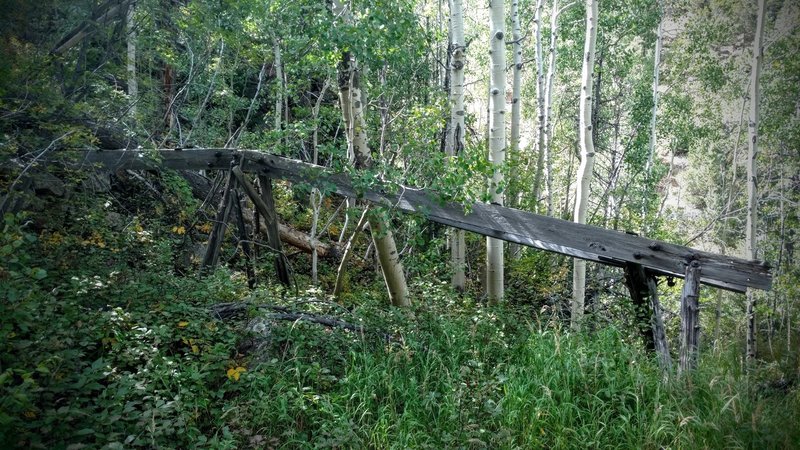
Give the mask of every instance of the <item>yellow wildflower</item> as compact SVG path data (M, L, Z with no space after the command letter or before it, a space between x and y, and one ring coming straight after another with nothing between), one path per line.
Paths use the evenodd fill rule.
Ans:
M228 369L227 371L227 375L228 379L233 381L237 381L240 379L241 373L245 372L246 368L240 366L236 366L238 367Z

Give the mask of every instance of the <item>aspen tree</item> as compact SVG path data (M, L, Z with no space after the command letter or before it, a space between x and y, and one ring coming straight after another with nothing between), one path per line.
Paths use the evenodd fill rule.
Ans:
M506 147L505 124L506 59L505 54L505 16L503 0L490 0L490 31L491 35L490 52L490 88L489 141L489 162L494 165L494 171L490 184L490 199L493 204L503 205L503 195L504 183L503 174L501 169L504 162ZM487 292L489 301L495 303L502 300L504 293L504 252L503 241L487 236Z
M452 38L451 47L452 57L450 70L451 70L450 92L451 112L450 124L446 148L447 156L453 159L464 147L465 122L464 97L464 67L466 62L463 14L463 0L450 0L451 20L451 34ZM452 287L462 292L465 288L465 236L463 230L453 229L450 243L452 268L453 272Z
M522 54L522 37L519 14L519 0L512 0L511 7L512 51L512 90L510 136L509 145L510 154L514 158L520 158L519 146L520 142L521 104L521 92L523 63ZM519 258L521 255L521 245L512 242L509 246L509 252L513 258ZM513 189L509 201L511 207L518 207L521 194L517 189Z
M348 141L355 157L355 166L359 169L369 168L372 164L371 152L368 146L364 108L363 95L359 78L355 57L350 51L344 51L338 69L339 98L347 133ZM391 302L396 306L411 306L407 295L407 286L403 269L392 233L386 218L379 214L375 214L369 221L372 237ZM334 16L345 23L352 23L352 17L348 5L338 0L334 0L331 6Z
M658 103L659 97L658 93L659 81L659 74L660 56L662 47L663 33L663 11L657 29L656 42L654 54L653 86L652 91L653 104L650 131L649 149L648 158L646 166L646 172L649 179L651 175L657 137L656 130Z
M586 214L594 161L594 145L592 133L592 79L596 38L597 34L598 4L596 0L586 0L586 31L579 106L579 127L581 159L577 175L576 197L574 211L574 222L582 224L586 223ZM575 259L573 271L573 295L571 313L571 327L575 330L579 330L583 319L586 276L586 260Z
M757 220L757 184L756 159L759 151L758 142L758 130L760 111L760 97L759 82L763 56L763 28L765 5L765 0L758 0L758 8L751 66L750 89L750 103L748 127L749 139L747 166L747 211L745 244L746 250L746 257L753 260L757 259L756 244ZM746 345L747 359L753 359L756 355L756 328L755 311L756 301L754 289L747 289L747 340Z
M561 9L558 9L558 0L553 0L552 10L551 10L549 59L545 85L544 100L545 104L543 153L544 163L544 179L546 202L546 213L549 217L553 215L553 191L552 184L553 176L551 148L550 147L553 133L552 116L552 101L553 83L556 72L558 25L558 18L563 11L572 6L574 2L568 4Z
M132 116L136 116L136 104L138 100L138 84L136 58L136 43L137 35L135 25L135 3L132 3L129 7L127 12L126 19L127 37L126 35L127 51L127 72L128 76L127 85L127 91L131 102L130 112Z
M534 178L533 195L536 211L539 211L539 200L541 189L541 184L544 162L545 118L544 83L545 82L542 46L542 11L544 0L538 0L534 17L534 22L536 27L535 38L535 57L537 72L536 94L537 98L537 113L538 121L537 144L537 157L536 170Z

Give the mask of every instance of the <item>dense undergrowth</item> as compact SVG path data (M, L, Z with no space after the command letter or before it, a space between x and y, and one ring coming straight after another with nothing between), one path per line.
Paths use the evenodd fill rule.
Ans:
M267 283L250 292L241 273L223 268L204 278L175 269L186 228L154 219L119 218L107 211L109 204L95 198L93 207L69 206L69 220L56 216L8 215L4 218L0 256L0 448L15 448L469 448L794 448L800 440L800 391L791 384L775 387L774 380L792 378L792 369L769 363L743 372L737 345L704 355L699 370L686 379L664 378L652 356L643 352L624 330L603 326L588 334L573 334L562 328L558 315L512 300L502 307L487 307L471 296L457 296L437 277L416 277L412 289L414 307L405 311L388 306L378 280L353 287L343 303L334 303L319 290L285 290ZM389 341L372 333L359 334L298 321L265 320L257 333L246 331L261 302L334 317L391 335ZM213 304L242 301L251 306L246 316L221 321L209 311Z

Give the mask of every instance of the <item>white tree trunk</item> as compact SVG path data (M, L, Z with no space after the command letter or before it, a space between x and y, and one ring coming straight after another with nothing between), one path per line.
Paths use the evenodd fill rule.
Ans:
M466 62L463 14L463 0L451 0L450 4L451 16L451 34L452 38L451 47L452 54L451 67L451 90L450 94L451 110L450 126L448 133L446 148L447 156L453 158L464 149L465 120L464 99L464 67ZM454 289L462 292L465 288L465 235L463 230L453 229L450 239L451 259L453 274L451 282Z
M324 97L329 85L329 80L326 80L323 86L312 110L312 118L314 125L312 136L312 163L318 165L318 138L319 126L318 122L319 112ZM311 236L317 238L317 231L320 207L323 197L319 190L316 187L311 190L310 199L313 213L312 214ZM314 285L318 285L318 253L316 247L312 251L312 267L311 271L312 281Z
M557 48L558 26L558 17L565 10L574 4L574 2L567 5L563 9L558 10L558 0L553 0L552 10L551 11L549 60L547 72L544 97L545 107L544 128L545 130L543 148L544 166L544 178L546 201L546 212L548 216L553 216L553 191L552 182L553 178L551 144L553 131L552 116L552 100L553 84L556 72Z
M542 46L542 12L544 0L538 0L534 17L534 22L536 27L535 38L535 57L537 72L536 94L537 98L537 116L538 120L537 139L537 159L536 170L534 178L533 195L535 210L539 212L539 201L541 189L541 181L544 168L545 124L545 116L546 114L544 94L545 90L545 79Z
M510 135L509 145L510 153L516 157L519 151L521 111L521 89L523 64L522 51L522 38L519 15L519 0L512 0L511 7L512 40L513 66L512 95Z
M355 167L361 169L370 167L372 163L371 153L368 146L364 108L363 96L354 57L350 52L344 52L339 67L339 91L340 103L348 133L348 141L355 157ZM385 218L380 214L376 214L370 222L371 233L391 302L396 306L411 306L407 294L407 284L391 230ZM333 0L332 9L335 16L346 22L352 22L349 6L337 0Z
M135 3L132 3L128 9L126 18L127 36L127 72L128 78L127 82L128 86L128 95L131 103L130 114L135 117L137 109L136 105L138 101L138 84L136 58L136 43L137 35L135 25L135 18L134 14L135 8Z
M646 166L646 172L648 179L650 178L655 151L657 136L656 128L659 94L658 96L660 56L662 48L663 32L663 14L657 29L656 42L654 56L653 83L652 93L653 105L651 117L650 134L648 159Z
M574 212L574 222L582 224L586 223L586 214L594 161L594 145L592 135L592 78L597 31L598 5L597 0L586 0L586 32L579 107L580 113L580 133L581 160L577 176L576 196ZM573 295L571 313L571 325L574 330L579 330L583 318L586 276L586 260L575 259L573 274Z
M276 38L273 43L274 57L274 62L276 77L276 98L275 105L274 126L276 132L280 132L282 128L281 126L283 115L283 101L282 97L283 93L283 71L281 57L280 43Z
M519 149L520 139L521 109L521 92L523 61L522 54L522 37L519 14L519 0L512 0L511 7L512 53L512 87L511 118L509 148L510 154L514 158L520 158L520 153ZM513 191L509 191L509 205L513 207L518 207L521 194L517 187ZM520 258L522 245L514 243L509 243L509 252L512 258ZM517 180L511 180L514 186L518 186Z
M491 35L490 54L490 97L489 146L489 161L495 168L489 188L491 201L494 204L503 205L503 193L504 185L503 174L501 169L504 162L506 147L505 124L506 59L505 52L505 17L503 0L490 0L490 31ZM489 301L495 303L502 300L504 293L504 254L503 241L487 236L487 292Z
M748 130L749 134L749 146L747 164L747 198L746 240L745 244L747 258L757 259L756 244L757 220L757 171L756 160L758 153L758 130L760 110L760 97L759 82L763 56L763 28L765 5L765 0L758 0L758 7L755 38L754 38L750 85L750 109ZM756 342L755 335L756 331L755 308L756 301L755 292L751 289L747 289L747 359L753 359L756 355Z

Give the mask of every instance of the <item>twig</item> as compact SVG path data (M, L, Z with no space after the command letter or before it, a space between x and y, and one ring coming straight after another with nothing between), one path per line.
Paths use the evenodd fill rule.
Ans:
M248 308L253 307L277 312L264 316L265 319L272 320L302 321L319 324L331 328L339 328L358 333L362 335L371 334L377 335L387 342L402 342L402 340L382 330L370 330L359 324L355 324L330 316L316 314L308 312L294 312L286 307L275 305L264 304L254 305L248 302L238 302L234 303L223 303L211 306L212 313L215 317L221 320L229 319L245 312Z

